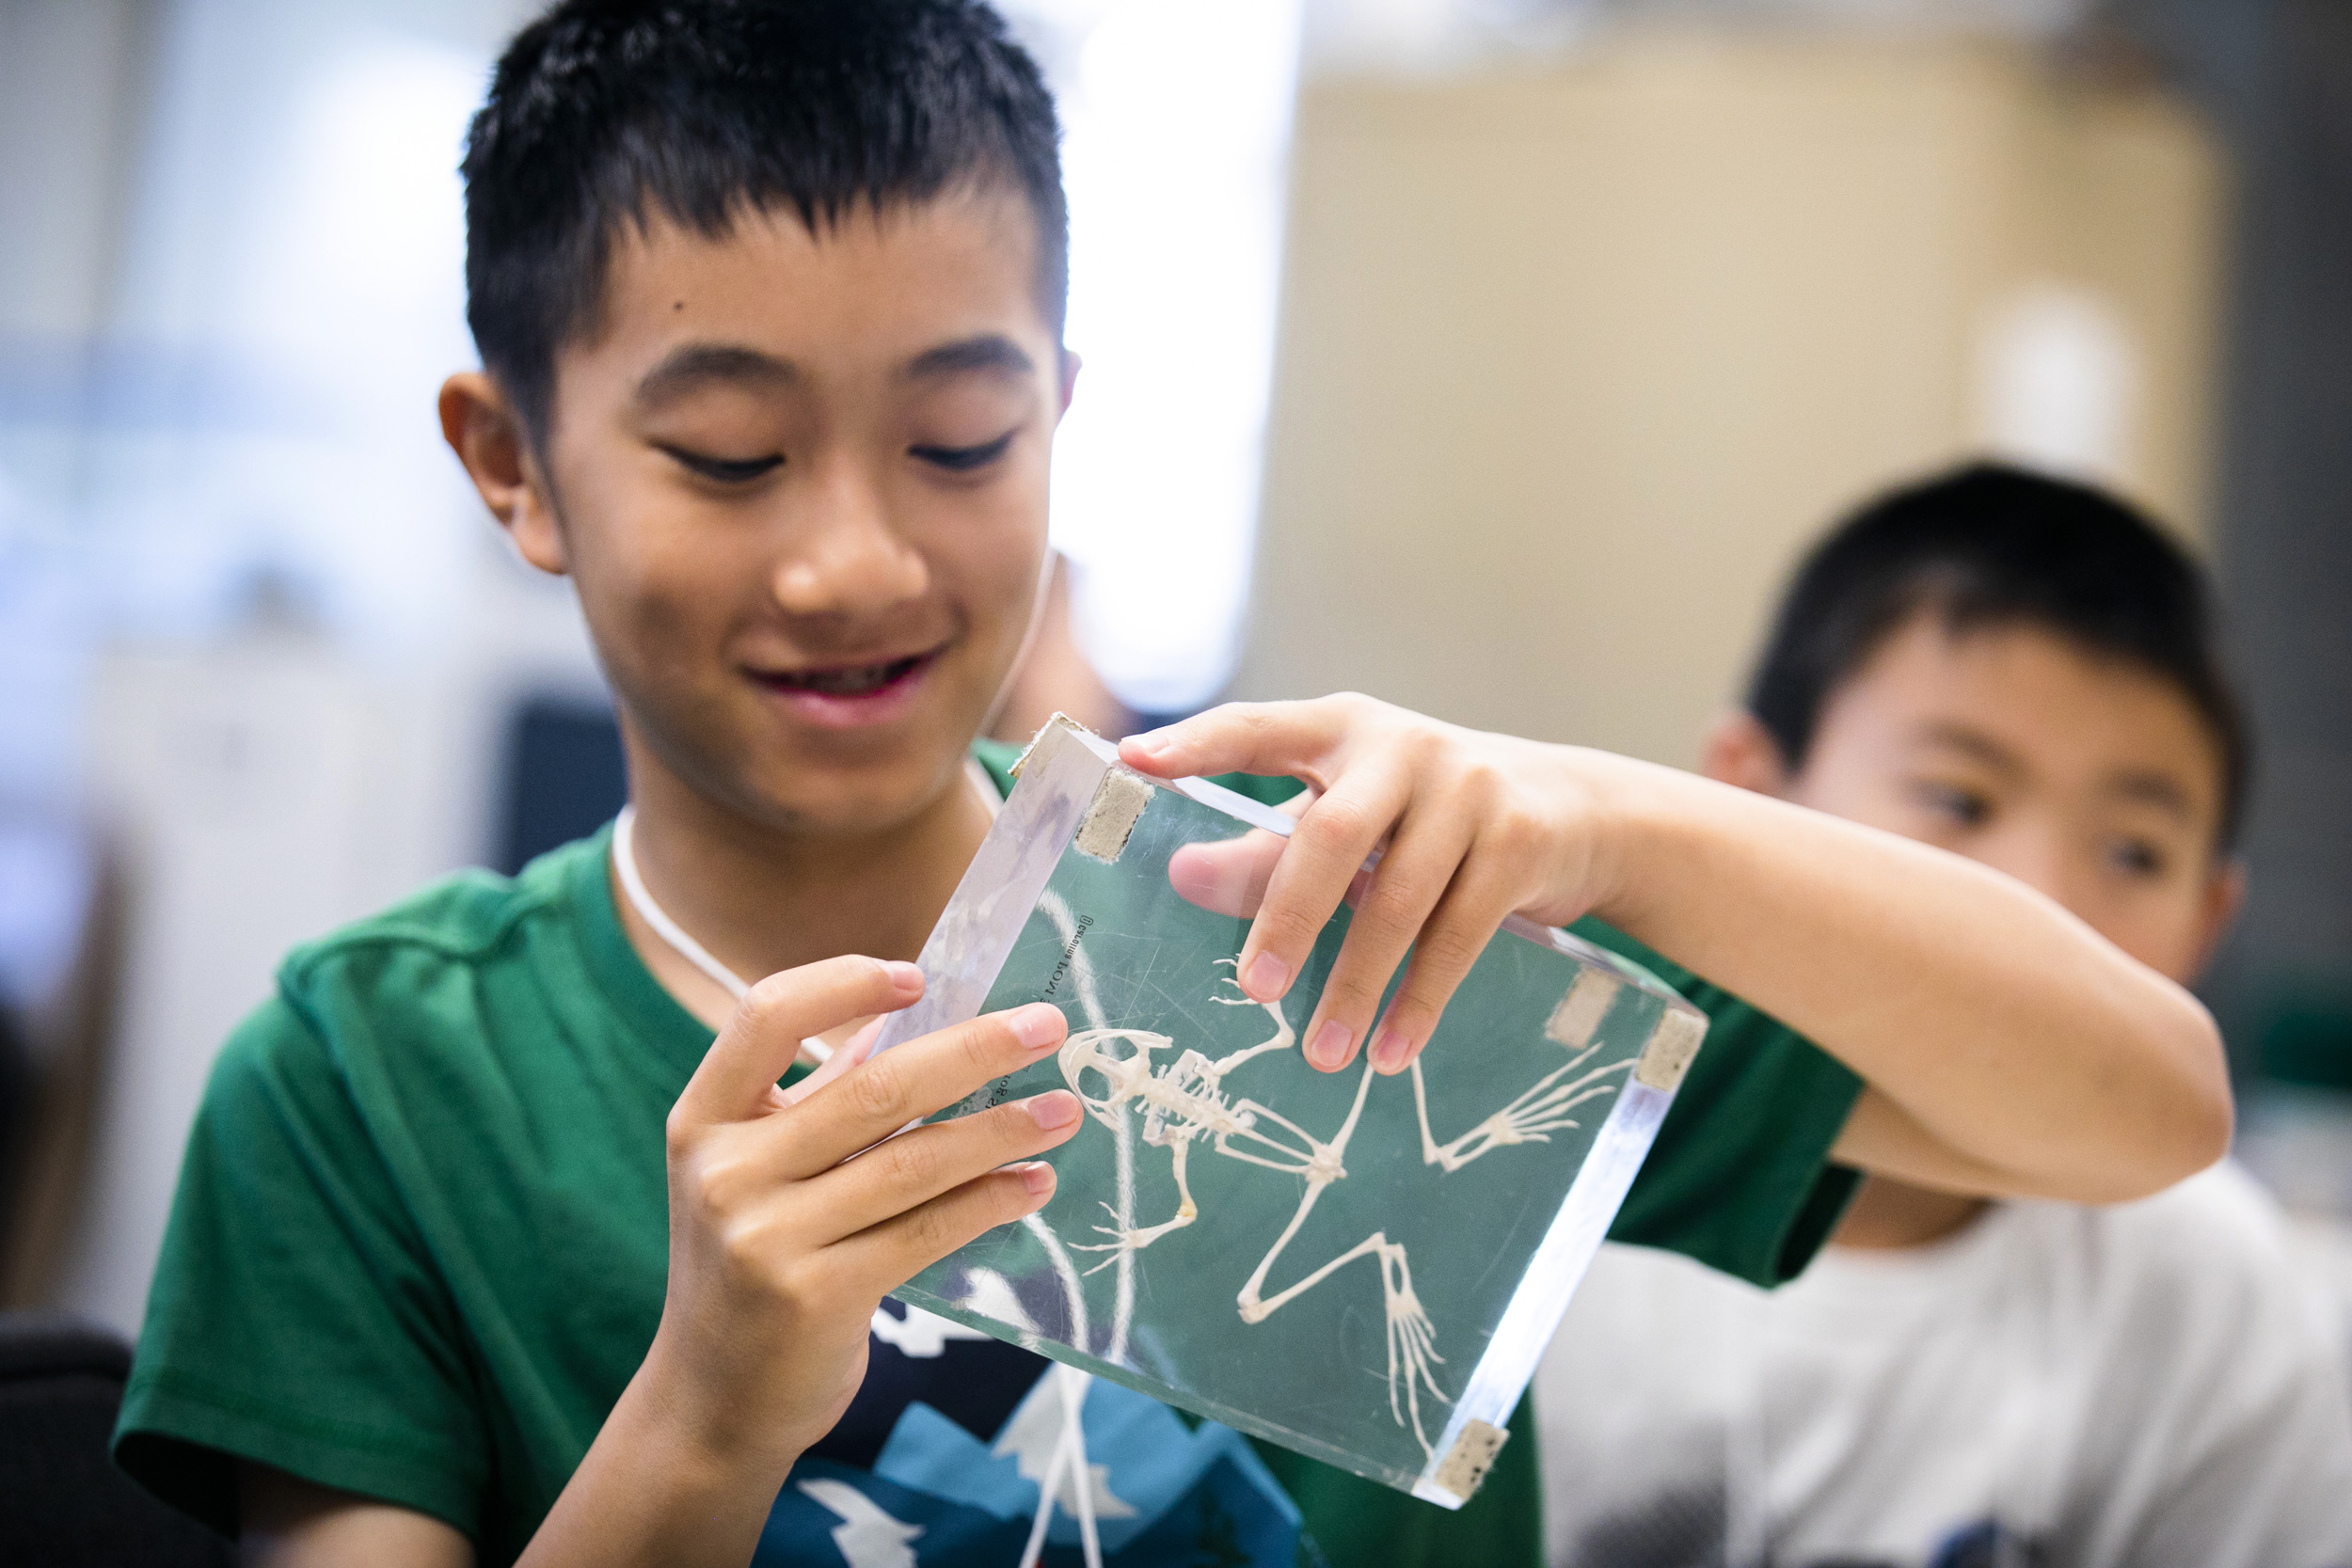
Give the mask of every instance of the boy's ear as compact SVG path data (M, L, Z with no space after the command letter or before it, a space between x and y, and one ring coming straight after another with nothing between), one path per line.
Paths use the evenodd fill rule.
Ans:
M1060 351L1059 381L1059 401L1057 418L1067 413L1073 397L1075 382L1082 365L1081 356L1064 346Z
M2201 977L2244 902L2247 889L2247 869L2243 859L2233 855L2217 860L2208 875L2200 912L2199 938L2189 976L2192 981Z
M527 562L550 575L563 575L569 567L563 538L537 458L518 416L491 377L477 371L451 375L440 389L437 410L444 437L467 470L483 499Z
M1741 708L1721 714L1708 729L1702 750L1701 772L1709 779L1767 795L1785 797L1792 782L1775 738L1754 716Z

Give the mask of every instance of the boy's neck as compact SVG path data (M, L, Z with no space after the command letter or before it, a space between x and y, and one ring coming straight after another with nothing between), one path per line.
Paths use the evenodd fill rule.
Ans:
M1971 1223L1989 1206L1986 1199L1917 1187L1881 1176L1866 1176L1832 1239L1833 1244L1859 1249L1881 1250L1922 1246L1954 1234Z
M991 811L962 769L916 815L887 830L852 836L797 834L765 829L712 803L656 764L632 768L634 860L648 891L663 911L730 970L747 981L823 958L855 952L881 958L914 959L988 829ZM616 904L630 942L657 978L691 1011L715 1026L732 1013L734 1003L640 918L615 886Z

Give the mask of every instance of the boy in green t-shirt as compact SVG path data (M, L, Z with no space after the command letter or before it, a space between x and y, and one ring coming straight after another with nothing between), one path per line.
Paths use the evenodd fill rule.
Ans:
M1006 758L973 743L1024 642L1044 563L1047 449L1078 368L1059 341L1066 244L1051 105L1033 66L977 0L568 0L518 37L501 61L467 156L470 317L486 369L442 388L443 430L524 559L572 578L621 713L633 807L623 827L545 857L513 881L465 875L298 952L217 1065L191 1144L117 1442L133 1473L272 1562L1011 1562L1027 1536L1040 1363L885 1303L886 1292L964 1241L1040 1207L1080 1108L1065 1091L914 1132L846 1164L845 1157L1059 1044L1064 1022L1046 1006L979 1019L865 1062L866 1022L914 999L914 955L986 830ZM1220 709L1122 747L1138 770L1304 780L1237 972L1253 998L1277 1000L1375 847L1344 952L1299 1037L1316 1067L1402 1069L1504 914L1569 922L1668 974L1714 1024L1615 1229L1768 1284L1802 1269L1865 1167L1950 1191L2104 1199L2149 1192L2218 1156L2230 1116L2217 1037L2195 1002L2037 895L1952 856L1663 768L1455 729L1355 696ZM1514 1443L1473 1504L1450 1513L1098 1384L1085 1413L1109 1561L1534 1562L1540 1550L1531 1441ZM794 1067L810 1039L832 1047L822 1070Z

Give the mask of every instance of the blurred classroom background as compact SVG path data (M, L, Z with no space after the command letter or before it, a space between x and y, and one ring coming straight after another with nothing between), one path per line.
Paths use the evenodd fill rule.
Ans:
M1073 234L1071 340L1087 366L1056 456L1055 540L1069 562L1062 678L1091 677L1102 722L1350 686L1453 720L1689 765L1800 545L1874 488L1985 451L2116 483L2163 515L2219 570L2263 736L2249 911L2212 985L2245 1090L2241 1154L2303 1220L2317 1264L2344 1269L2352 1198L2352 8L2314 0L1011 0L1064 102ZM54 1306L135 1333L185 1129L213 1053L291 944L463 863L509 867L609 815L620 789L608 708L566 588L517 566L437 439L434 389L473 356L463 326L458 143L499 43L535 8L522 0L0 0L0 1306Z

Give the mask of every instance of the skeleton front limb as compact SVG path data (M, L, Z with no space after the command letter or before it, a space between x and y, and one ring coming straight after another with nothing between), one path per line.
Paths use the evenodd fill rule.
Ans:
M1074 1245L1073 1251L1120 1253L1141 1250L1169 1232L1191 1226L1198 1216L1198 1209L1188 1187L1187 1160L1192 1135L1187 1132L1170 1138L1172 1172L1180 1198L1173 1217L1160 1225L1121 1230L1115 1226L1095 1226L1096 1232L1114 1239L1104 1243ZM1107 1267L1117 1260L1115 1256L1087 1271L1090 1275ZM1117 1219L1119 1213L1106 1203L1102 1206Z

